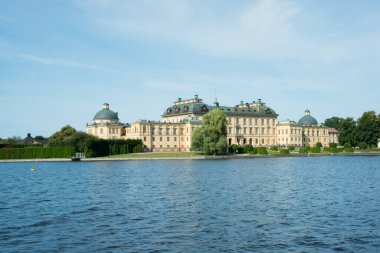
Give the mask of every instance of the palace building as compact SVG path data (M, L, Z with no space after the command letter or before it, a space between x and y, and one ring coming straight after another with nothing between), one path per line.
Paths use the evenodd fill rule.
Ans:
M142 140L145 151L159 152L182 151L190 151L191 147L191 137L194 129L201 126L203 116L212 110L223 110L227 116L227 138L229 146L236 144L242 146L249 144L256 146L296 146L300 147L307 146L315 146L317 142L321 142L323 146L327 146L331 142L338 143L337 130L319 125L316 119L310 115L310 111L306 110L304 116L297 122L289 120L278 122L276 112L259 99L250 103L241 101L238 105L232 107L222 106L215 102L211 105L204 103L202 99L195 95L194 98L183 100L180 98L171 106L165 110L162 116L162 121L156 121L142 120L129 124L120 123L117 112L112 111L107 103L103 104L103 109L96 113L91 124L87 124L86 129L87 133L106 139L138 139Z

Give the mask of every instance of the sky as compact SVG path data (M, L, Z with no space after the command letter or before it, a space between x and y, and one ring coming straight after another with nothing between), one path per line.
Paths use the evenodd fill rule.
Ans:
M298 120L308 108L319 123L332 116L359 118L363 112L373 110L380 114L380 1L372 0L252 0L248 1L192 0L1 0L0 5L0 137L19 136L23 137L27 134L49 136L67 124L83 131L104 102L110 103L110 109L119 113L120 122L131 123L140 119L160 120L162 113L178 98L187 99L197 95L210 105L217 99L221 105L234 106L242 101L251 102L260 98L279 114L278 120Z

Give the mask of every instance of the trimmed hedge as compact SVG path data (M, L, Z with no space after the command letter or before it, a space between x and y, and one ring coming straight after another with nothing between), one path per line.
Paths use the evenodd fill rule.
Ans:
M280 152L280 154L290 154L289 149L281 149Z
M267 148L265 147L257 147L257 154L260 154L264 155L268 154Z
M39 147L35 148L30 147L24 148L4 148L0 149L0 159L25 159L48 158L65 158L72 157L75 153L75 147L71 146L66 146L68 147Z
M253 148L253 150L248 152L248 154L257 154L257 148Z
M39 147L43 147L43 145L41 144L0 144L0 149L5 148L27 148L31 147L35 148Z
M276 146L271 146L270 149L272 151L277 151L280 149Z
M142 140L112 140L96 139L86 140L85 147L85 156L88 158L95 157L99 157L113 155L133 153L140 153L142 150Z

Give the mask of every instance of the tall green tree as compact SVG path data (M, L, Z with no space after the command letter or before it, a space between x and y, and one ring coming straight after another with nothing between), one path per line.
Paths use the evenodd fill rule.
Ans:
M86 141L89 140L97 139L97 137L88 134L80 131L78 131L74 128L68 125L66 125L59 131L58 131L52 135L49 139L49 146L53 147L56 146L75 146L77 152L84 152L85 148Z
M346 143L350 143L351 147L356 147L358 144L358 131L357 127L356 122L352 117L349 117L345 119L342 119L340 123L339 134L338 138L341 145L343 145Z
M203 117L202 126L194 131L192 138L192 150L201 152L207 155L221 154L227 152L227 118L225 112L221 110L212 110Z
M358 138L359 142L361 142L366 143L368 147L375 147L377 146L378 140L380 137L380 127L379 116L373 111L367 111L369 112L364 112L357 122Z
M324 125L330 127L334 128L338 130L339 130L341 125L341 121L344 119L339 117L334 116L334 117L329 118L325 120Z

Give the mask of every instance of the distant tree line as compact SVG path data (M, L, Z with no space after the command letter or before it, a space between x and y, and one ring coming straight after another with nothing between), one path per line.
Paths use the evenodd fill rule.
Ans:
M358 147L362 149L369 148L377 147L378 141L380 137L380 114L378 115L373 111L363 112L362 116L355 121L353 117L342 118L338 117L334 117L326 119L324 123L327 126L335 128L339 131L339 137L338 135L340 145L344 146L345 148Z

